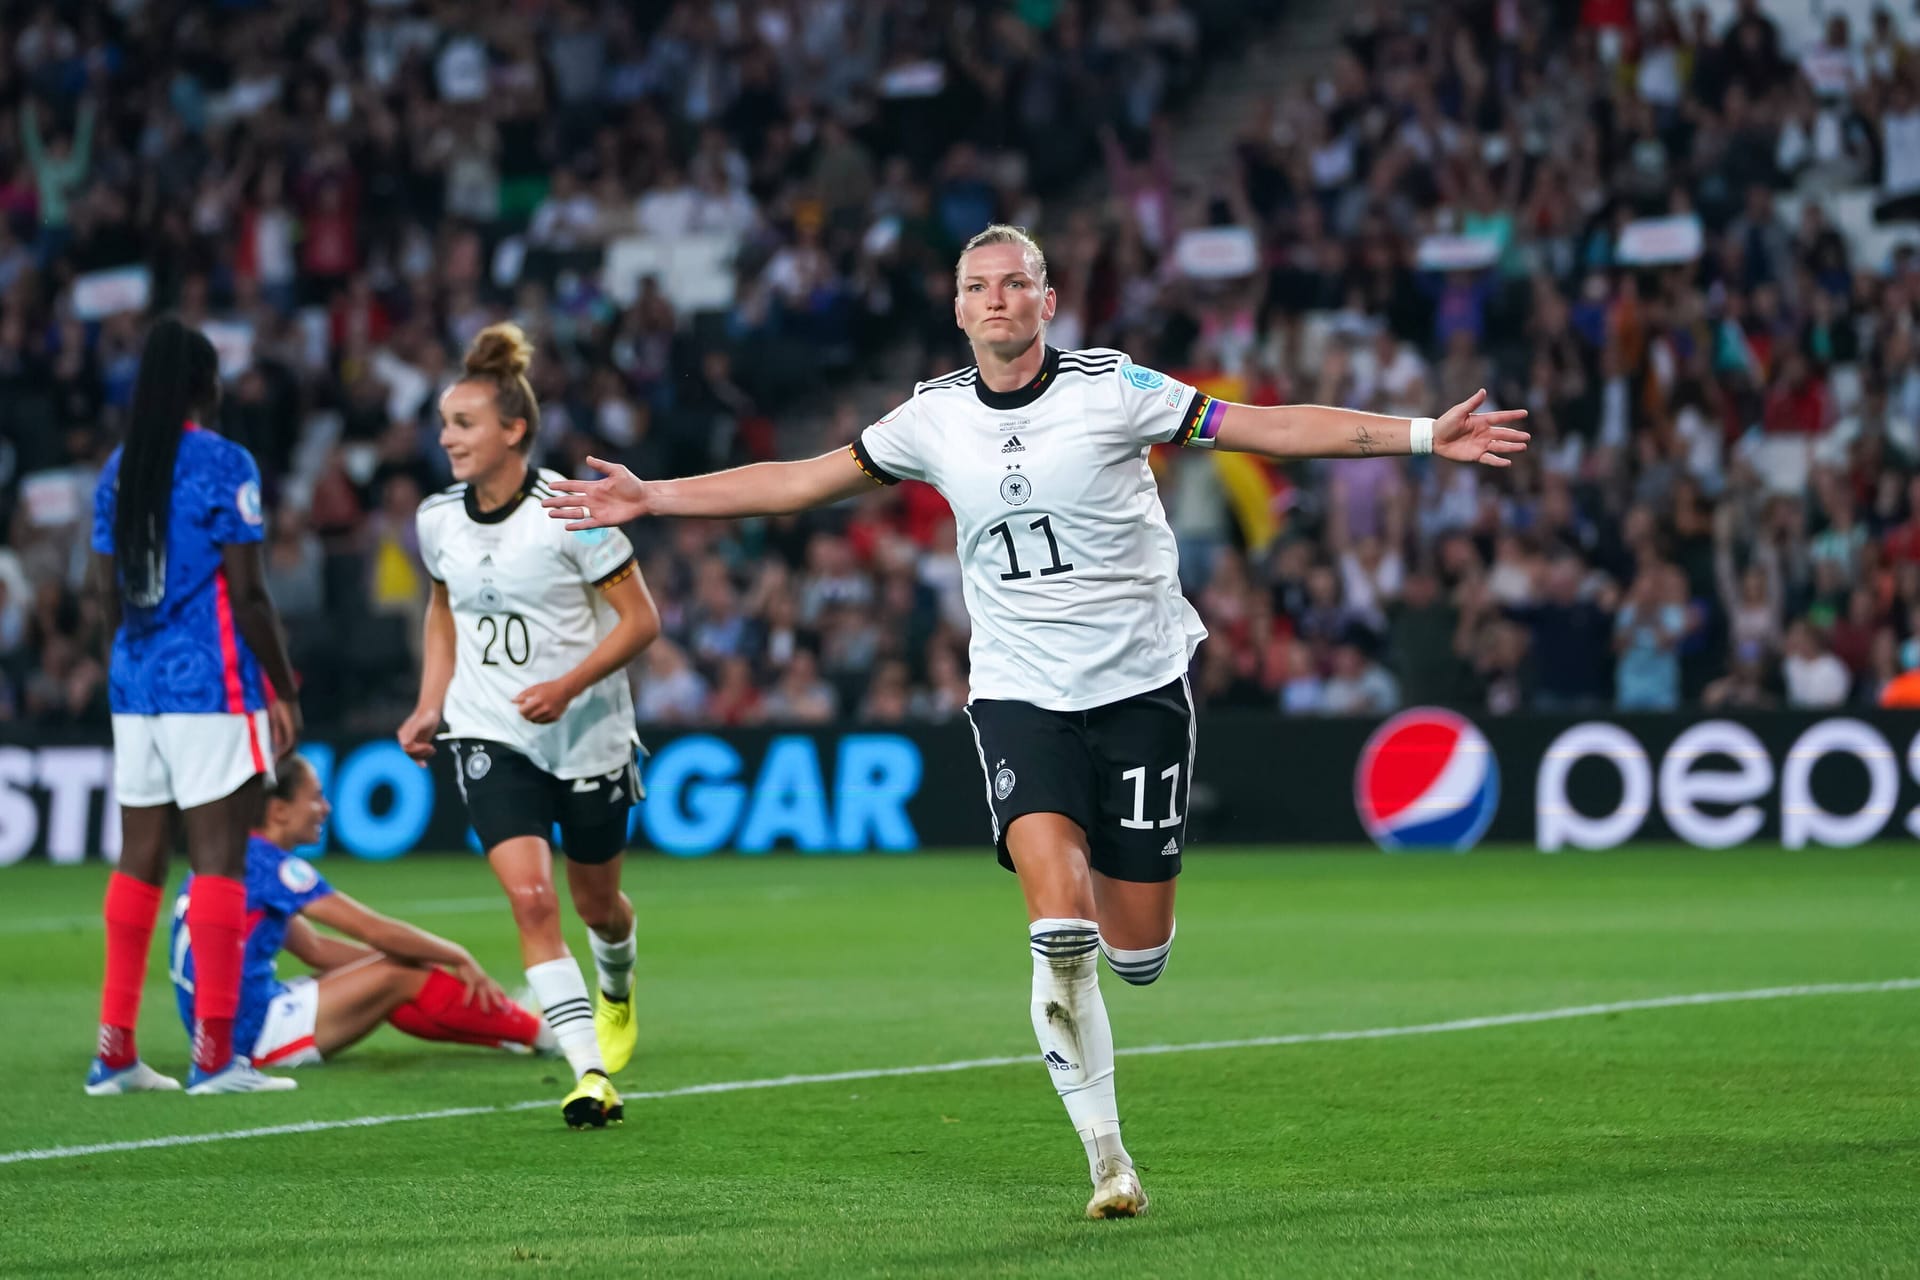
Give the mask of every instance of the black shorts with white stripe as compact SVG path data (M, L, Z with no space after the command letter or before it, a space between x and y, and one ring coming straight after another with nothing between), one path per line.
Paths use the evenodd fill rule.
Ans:
M1002 866L1014 869L1006 842L1006 831L1018 817L1051 811L1066 816L1087 832L1092 868L1114 879L1141 883L1163 882L1179 875L1186 838L1186 820L1197 733L1190 693L1184 676L1160 688L1086 711L1056 712L1021 701L978 699L967 706L985 776L995 847Z

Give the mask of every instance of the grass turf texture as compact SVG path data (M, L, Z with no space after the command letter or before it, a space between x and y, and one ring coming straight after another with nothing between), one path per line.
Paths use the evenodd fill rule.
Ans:
M1831 996L1657 1010L1403 1038L1121 1058L1117 1080L1127 1136L1156 1205L1146 1220L1087 1224L1084 1158L1038 1062L960 1072L631 1102L625 1128L578 1135L560 1125L564 1065L411 1042L388 1029L279 1097L83 1099L99 968L101 868L0 870L1 1151L547 1099L551 1107L0 1166L0 1273L27 1275L878 1275L1371 1276L1920 1275L1920 992ZM1909 847L1849 851L1647 849L1550 857L1489 849L1458 858L1208 850L1192 860L1181 889L1180 934L1166 978L1145 991L1102 978L1119 1045L1132 1046L1397 1025L1684 993L1920 976L1920 864ZM1029 967L1017 888L984 855L633 861L626 877L641 914L640 1052L620 1082L627 1090L1034 1053L1026 1010ZM322 868L345 890L463 941L512 988L519 972L508 918L482 862L459 856L370 865L334 856ZM183 1074L186 1056L157 942L141 1039L150 1062Z

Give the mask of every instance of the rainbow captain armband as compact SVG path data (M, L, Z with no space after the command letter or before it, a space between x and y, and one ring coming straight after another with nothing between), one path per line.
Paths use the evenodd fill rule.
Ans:
M1224 416L1226 404L1205 393L1196 391L1172 442L1181 447L1214 448L1218 431Z

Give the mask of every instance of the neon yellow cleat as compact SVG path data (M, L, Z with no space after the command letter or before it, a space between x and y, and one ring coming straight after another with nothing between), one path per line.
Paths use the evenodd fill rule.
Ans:
M619 1073L629 1064L637 1043L637 1023L634 1017L634 1001L631 990L623 1000L612 1000L603 992L596 992L594 1023L599 1050L609 1076Z
M575 1088L563 1101L563 1116L571 1129L599 1128L623 1122L624 1114L622 1100L607 1076L597 1071L590 1071L581 1077Z

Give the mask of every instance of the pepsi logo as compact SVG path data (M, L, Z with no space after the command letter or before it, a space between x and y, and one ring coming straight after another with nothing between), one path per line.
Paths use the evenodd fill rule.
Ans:
M1396 715L1375 729L1362 750L1355 777L1355 804L1362 826L1381 848L1389 851L1431 849L1466 851L1481 839L1498 807L1500 784L1498 763L1485 737L1475 725L1457 713L1435 708L1415 708Z

